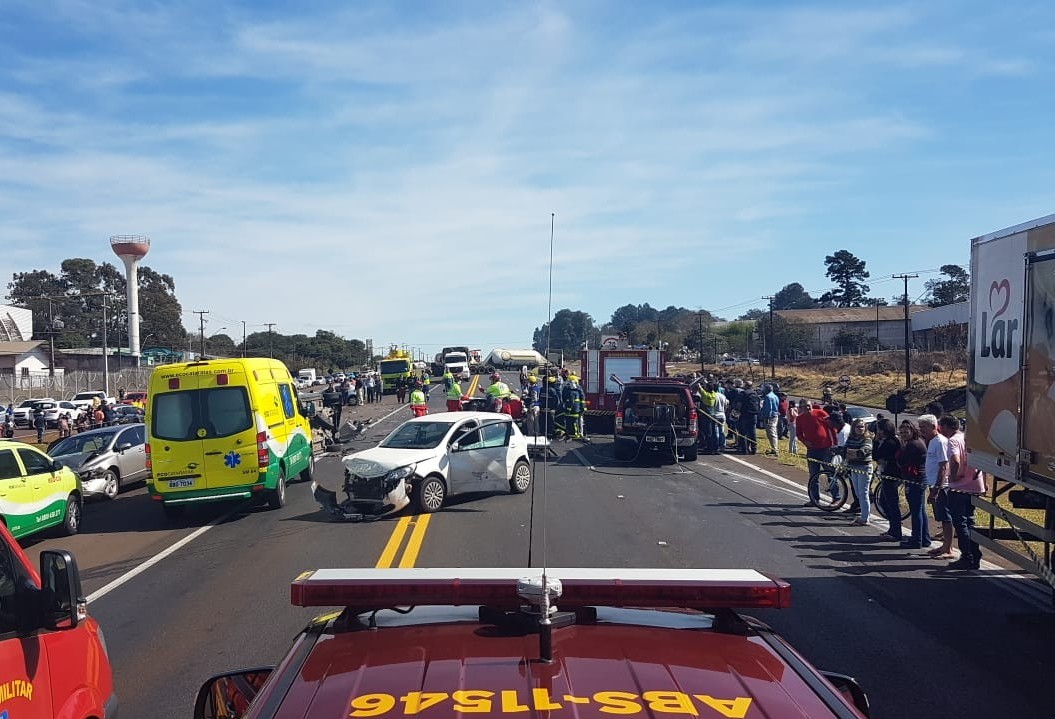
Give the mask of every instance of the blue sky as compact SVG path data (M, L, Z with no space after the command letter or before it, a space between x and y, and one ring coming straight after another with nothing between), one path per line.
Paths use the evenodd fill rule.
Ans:
M196 327L193 310L210 310L208 331L273 322L283 334L329 328L343 335L424 347L466 342L476 346L524 346L546 317L550 216L556 214L552 307L587 310L600 323L626 302L699 307L733 318L793 280L818 293L828 288L822 258L846 248L868 262L874 293L889 298L900 288L888 275L967 263L970 237L1054 212L1055 6L1044 2L815 3L389 2L151 2L5 0L0 22L0 273L49 268L74 255L115 262L106 239L113 234L146 234L154 241L146 264L175 278L187 327Z

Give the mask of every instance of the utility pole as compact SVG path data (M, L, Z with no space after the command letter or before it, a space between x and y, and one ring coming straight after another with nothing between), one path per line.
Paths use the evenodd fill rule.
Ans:
M205 315L210 313L207 311L194 311L192 312L199 315L200 325L200 354L202 358L204 358L205 352L205 337L204 333L205 325Z
M765 296L761 298L769 301L769 348L771 371L771 379L775 381L775 357L776 353L775 336L775 329L773 321L774 315L773 296Z
M243 334L242 353L242 357L245 358L246 356L246 346L247 340L246 325L246 321L242 320L243 328Z
M911 390L910 343L909 299L907 286L909 278L917 278L919 274L903 274L899 275L892 275L893 279L904 279L904 290L903 301L904 311L905 377L905 390Z
M875 301L876 307L876 348L877 358L879 353L881 349L880 338L880 302L878 297Z
M103 351L104 392L105 396L109 397L109 377L108 354L107 329L107 318L106 314L107 308L107 296L104 292L102 295L102 312L103 322L102 329Z
M273 345L272 330L276 323L266 323L268 330L269 353L269 357L273 357Z
M703 323L702 310L698 310L699 337L698 338L697 347L699 354L701 373L702 375L705 369L704 365L703 342Z

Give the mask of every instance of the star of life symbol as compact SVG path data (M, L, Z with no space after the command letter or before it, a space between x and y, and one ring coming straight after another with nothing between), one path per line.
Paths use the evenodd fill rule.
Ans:
M224 460L225 465L232 469L238 466L241 462L241 458L240 454L232 450L225 455ZM1 716L0 719L4 719Z

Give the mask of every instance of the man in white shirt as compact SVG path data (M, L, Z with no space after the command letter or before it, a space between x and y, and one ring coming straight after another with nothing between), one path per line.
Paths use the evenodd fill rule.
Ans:
M934 507L935 520L941 523L943 528L943 541L953 533L951 516L948 512L947 502L938 502L939 496L946 492L949 480L949 452L948 439L938 432L938 418L928 413L918 418L918 424L921 437L927 444L924 479L929 488L928 500Z

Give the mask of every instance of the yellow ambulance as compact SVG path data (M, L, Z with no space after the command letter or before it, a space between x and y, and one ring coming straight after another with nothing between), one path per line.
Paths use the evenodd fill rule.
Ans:
M259 497L276 509L285 505L287 482L296 477L309 481L314 468L310 422L287 367L278 360L263 358L232 358L157 366L151 375L147 413L147 453L151 476L149 488L152 499L159 502L168 517L180 514L189 503Z

